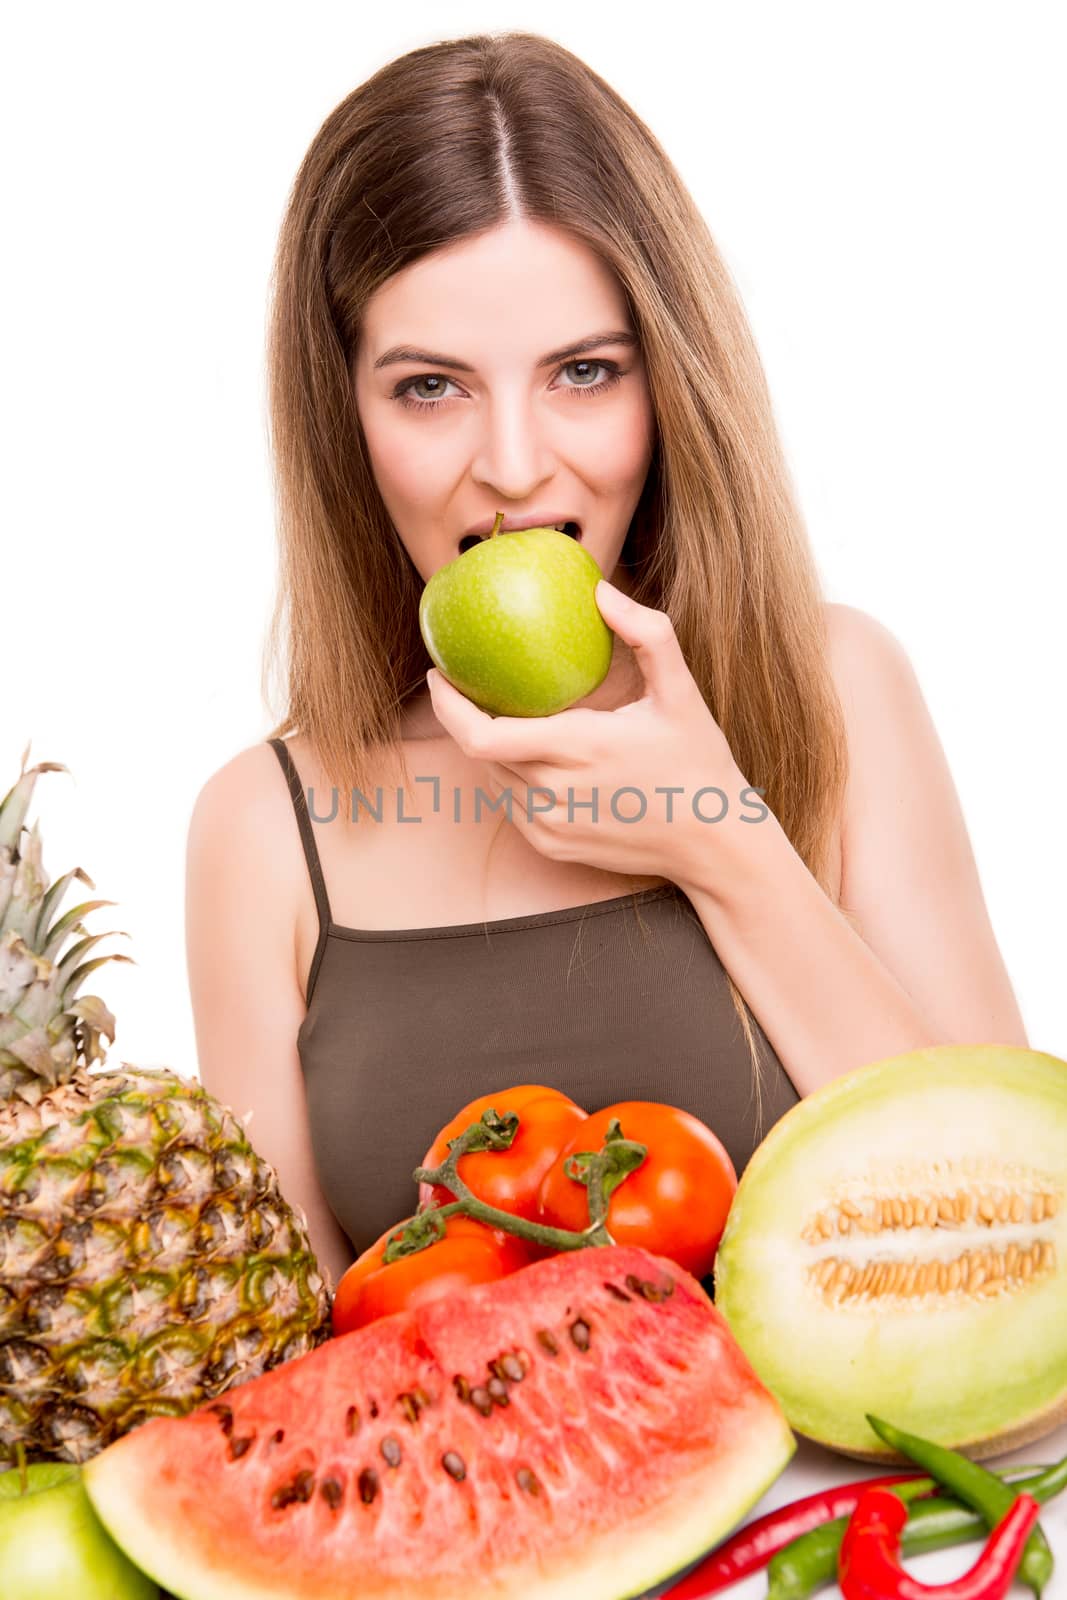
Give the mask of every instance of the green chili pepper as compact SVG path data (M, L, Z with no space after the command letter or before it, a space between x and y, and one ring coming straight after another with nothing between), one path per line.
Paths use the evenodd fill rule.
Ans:
M868 1414L867 1421L874 1431L888 1444L930 1473L949 1493L980 1514L989 1528L994 1528L1009 1510L1015 1498L1011 1488L986 1468L954 1451L896 1428L887 1422ZM1052 1552L1040 1527L1035 1527L1029 1537L1017 1575L1034 1593L1038 1600L1054 1569Z
M771 1559L767 1567L769 1583L766 1600L802 1600L837 1581L839 1552L849 1517L838 1517L795 1539ZM905 1555L915 1555L980 1538L988 1531L983 1517L955 1499L940 1497L916 1500L909 1507L909 1517L902 1534L902 1550ZM1053 1467L1040 1470L1020 1466L1005 1473L1005 1480L1040 1500L1048 1499L1067 1483L1067 1458ZM912 1499L916 1485L893 1486L891 1491L906 1502Z

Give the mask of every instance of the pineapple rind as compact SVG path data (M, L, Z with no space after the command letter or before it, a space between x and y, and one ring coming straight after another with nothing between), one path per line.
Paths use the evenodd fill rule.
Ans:
M196 1083L163 1069L128 1069L75 1076L30 1106L18 1098L0 1108L0 1468L13 1464L20 1439L29 1458L83 1461L152 1414L178 1414L322 1342L329 1334L329 1292L306 1239L302 1218L282 1198L274 1171L255 1154L237 1118Z
M45 762L26 771L27 746L19 780L0 805L0 1470L14 1464L20 1443L28 1460L86 1461L111 1441L154 1415L175 1415L321 1343L329 1334L329 1290L310 1250L303 1214L283 1200L274 1171L254 1152L238 1119L197 1083L163 1069L88 1070L107 1059L102 1040L115 1041L115 1019L100 997L76 993L91 971L122 954L82 959L103 935L88 935L80 917L110 901L87 901L52 919L72 878L95 887L80 867L48 887L36 824L20 843L36 774L68 768ZM61 950L75 932L84 938Z

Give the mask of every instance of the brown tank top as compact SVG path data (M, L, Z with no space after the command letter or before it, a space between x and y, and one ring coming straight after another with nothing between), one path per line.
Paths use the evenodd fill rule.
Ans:
M333 922L305 795L285 740L270 740L287 779L318 909L319 935L308 978L307 1011L296 1038L305 1084L313 1150L323 1195L358 1254L417 1208L418 1192L411 1175L439 1131L470 1099L517 1084L541 1083L563 1091L589 1112L623 1100L655 1100L685 1109L715 1130L740 1174L759 1140L800 1098L754 1017L751 1023L760 1061L760 1120L748 1047L730 996L725 971L692 904L674 883L568 909L452 926L366 931Z

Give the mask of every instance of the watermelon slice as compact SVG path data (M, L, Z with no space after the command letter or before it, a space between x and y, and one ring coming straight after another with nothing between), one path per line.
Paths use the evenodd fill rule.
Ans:
M400 1600L471 1600L480 1596L534 1600L615 1600L643 1593L693 1562L727 1534L782 1471L796 1447L779 1405L758 1379L699 1283L673 1263L638 1249L611 1246L555 1256L501 1279L383 1319L253 1379L184 1417L150 1420L85 1464L84 1483L101 1521L134 1561L182 1600Z

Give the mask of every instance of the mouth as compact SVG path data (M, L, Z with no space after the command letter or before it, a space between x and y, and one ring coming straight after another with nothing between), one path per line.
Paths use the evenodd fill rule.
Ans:
M554 525L557 531L562 532L580 544L582 540L582 530L579 524L573 520ZM463 537L459 542L460 553L464 553L469 549L489 538L492 535L470 534ZM505 536L508 532L525 530L516 530L502 529L498 537Z

